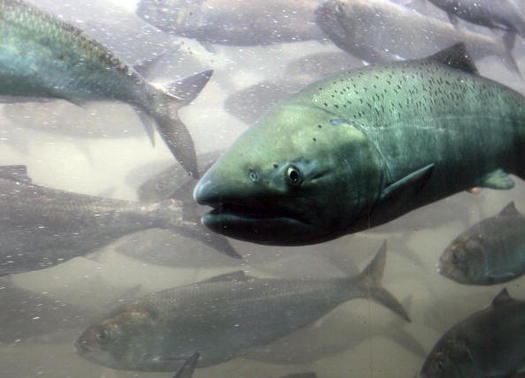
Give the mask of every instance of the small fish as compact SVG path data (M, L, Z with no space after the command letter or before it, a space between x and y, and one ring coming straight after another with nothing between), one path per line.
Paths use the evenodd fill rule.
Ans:
M380 285L386 261L386 245L384 244L370 264L357 276L344 278L291 280L281 279L264 279L249 277L242 272L231 273L182 287L168 289L154 293L119 307L84 331L75 344L79 355L93 362L116 369L147 371L176 371L182 362L195 353L200 353L199 368L220 363L241 355L250 347L267 344L312 323L342 303L357 298L369 298L383 305L409 322L409 317L397 299Z
M246 2L242 0L140 0L137 10L137 15L147 22L166 32L182 37L196 39L203 43L244 46L267 45L277 43L311 40L321 40L325 37L314 21L314 12L318 2L314 0L296 0L292 2L285 0L263 0Z
M525 302L511 298L507 290L503 289L492 301L488 307L471 315L448 330L435 345L425 361L420 374L420 378L425 378L506 377L510 378L525 366Z
M325 2L318 8L316 21L335 44L345 51L371 64L387 62L395 60L420 58L430 54L434 51L443 49L456 43L465 43L473 59L478 59L490 55L499 56L511 70L519 72L516 62L508 50L497 39L467 31L459 31L449 24L434 18L428 17L387 0L330 0Z
M460 18L472 23L494 29L502 30L505 32L504 41L506 46L509 51L514 47L516 34L525 37L525 16L517 3L513 0L427 0L446 12L452 24L456 26Z
M194 198L199 204L211 206L213 210L202 217L202 222L213 231L234 238L267 245L298 245L315 244L384 224L415 209L474 187L508 190L515 186L507 172L525 178L523 146L525 142L525 98L519 93L479 75L463 44L459 44L422 59L388 63L351 70L314 83L273 107L238 138L201 178L194 191Z
M193 100L207 83L211 75L211 70L201 73L169 86L167 90L160 89L146 82L140 74L82 31L20 0L0 0L0 31L3 37L0 43L0 95L64 99L78 105L92 101L121 101L134 107L149 131L153 122L175 157L191 175L198 176L196 158L192 138L185 126L175 114L177 109Z
M0 167L0 275L5 275L42 269L62 263L75 257L84 255L108 244L122 236L145 229L160 228L191 233L200 228L200 224L184 221L181 203L173 199L156 203L144 203L104 198L62 191L32 184L27 174L25 165Z
M460 283L474 285L489 285L507 282L522 276L525 272L525 216L519 213L515 206L514 202L511 202L495 216L482 220L458 236L446 249L440 258L438 272L446 277Z

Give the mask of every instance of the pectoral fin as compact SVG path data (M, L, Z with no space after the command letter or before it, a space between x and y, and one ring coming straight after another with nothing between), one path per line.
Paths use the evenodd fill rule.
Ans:
M482 177L479 186L487 188L503 190L507 190L512 189L515 185L514 181L501 169L498 169Z
M449 12L447 12L447 15L451 24L455 27L457 28L458 26L458 21L459 21L457 17L453 14Z
M187 359L174 376L174 378L192 378L195 368L199 359L200 355L199 353L195 353L188 359Z
M31 183L31 178L27 174L27 167L24 165L14 165L10 166L0 166L0 178L21 182L27 183Z
M418 192L424 185L429 179L435 165L432 163L411 173L399 180L389 185L385 188L381 194L380 199L382 201L397 197L402 197L408 195L412 195Z

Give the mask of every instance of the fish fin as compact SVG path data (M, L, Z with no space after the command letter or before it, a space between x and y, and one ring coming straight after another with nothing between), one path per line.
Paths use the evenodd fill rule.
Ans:
M469 55L465 43L458 43L454 45L426 58L425 59L437 62L462 71L473 74L478 75L478 69Z
M382 287L381 283L386 262L386 242L385 240L374 258L364 270L359 274L358 278L359 282L363 289L363 295L369 297L399 315L409 323L410 319L402 305L392 294Z
M479 186L487 188L503 190L507 190L512 189L515 185L514 181L501 169L498 169L489 173L482 177L481 181Z
M175 373L174 378L192 378L194 370L195 370L197 363L200 357L200 353L195 353L189 358L185 361L183 365L179 368L177 372Z
M522 75L518 65L515 59L512 54L512 51L514 47L516 39L516 32L511 31L507 31L503 36L503 40L505 48L505 52L502 58L505 64L511 71L515 72L518 76L522 77Z
M520 215L519 211L518 211L514 202L515 201L512 201L504 207L500 212L498 215L500 216L509 215Z
M147 114L143 111L137 107L133 107L142 124L144 125L146 133L148 137L148 138L151 142L152 146L155 146L155 135L154 131L155 127L155 123L153 119Z
M150 76L151 72L153 69L161 59L165 56L169 49L165 49L159 53L155 54L152 58L146 59L140 63L135 65L133 65L133 69L141 76L146 78ZM176 46L176 50L180 47Z
M176 159L193 178L198 179L200 176L198 169L197 159L193 140L189 131L185 125L180 119L176 113L178 108L191 102L199 93L209 80L213 71L209 70L189 77L170 86L167 92L162 92L163 96L161 103L157 105L156 109L151 109L149 113L155 121L159 132L161 136Z
M29 184L32 182L31 178L27 174L27 167L24 165L13 165L9 166L0 166L0 178L21 182Z
M212 277L208 279L198 282L201 283L219 282L228 281L247 281L254 278L254 277L249 276L243 271L234 271L236 272L231 272Z
M231 245L226 238L221 235L212 232L208 232L199 222L199 224L191 225L185 224L182 226L176 228L176 231L183 235L190 237L205 245L210 247L221 253L233 258L237 259L241 259L243 258Z
M393 197L402 195L408 191L412 192L416 192L420 190L423 185L427 182L431 175L435 164L432 163L411 173L399 180L387 186L382 192L380 196L380 200L385 200Z
M427 354L426 350L414 336L409 332L408 333L405 327L404 328L405 323L402 323L399 318L395 318L389 322L383 330L384 334L389 338L407 350L423 358L425 358ZM413 296L409 296L401 301L401 304L405 310L405 311L409 312L411 311Z
M198 40L199 44L208 52L213 54L217 54L217 51L215 47L212 43L206 41L202 41Z
M451 24L455 27L457 28L458 26L458 21L459 23L458 17L453 14L449 12L447 12L447 15Z
M115 193L116 189L115 187L110 187L106 189L97 193L96 197L108 198L112 198Z
M495 296L490 305L494 308L496 308L499 306L510 303L515 301L509 294L507 289L505 288L504 288Z
M213 73L213 70L207 70L191 76L185 78L175 82L167 85L165 88L166 93L180 102L184 104L188 104L192 102L202 90L206 84L207 84Z

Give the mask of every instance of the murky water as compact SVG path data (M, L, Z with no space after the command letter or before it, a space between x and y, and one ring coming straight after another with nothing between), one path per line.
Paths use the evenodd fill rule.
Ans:
M343 303L313 324L271 344L249 350L242 356L220 364L196 370L194 377L226 377L271 378L298 372L314 371L320 378L367 377L412 377L419 371L427 353L446 330L470 314L486 306L504 286L518 299L524 299L521 288L523 277L506 284L485 287L460 285L436 273L438 258L455 236L480 220L496 214L512 199L520 211L525 211L525 184L515 177L516 187L509 191L482 189L480 194L460 193L412 212L384 226L317 245L301 247L271 247L233 240L229 242L244 259L233 259L190 238L164 231L151 230L127 236L85 257L79 257L51 268L3 277L0 285L0 377L97 378L140 377L172 377L173 373L155 373L112 370L83 359L75 351L73 344L87 326L125 300L163 289L181 286L227 272L242 270L258 277L289 278L341 277L361 271L372 258L384 240L389 244L383 285L403 303L413 322L407 324L379 304L360 299ZM191 132L198 154L225 150L249 125L225 109L225 100L239 91L264 81L273 82L280 91L253 100L265 106L332 72L323 57L331 54L350 68L362 66L361 59L349 58L329 41L307 41L259 46L210 45L160 32L132 15L136 2L119 0L55 3L47 0L32 2L87 30L131 64L136 64L161 52L167 52L148 73L148 80L161 83L176 80L209 68L214 70L213 77L193 103L180 111L180 116ZM91 104L81 107L59 100L49 102L6 104L0 107L0 165L25 165L34 184L72 192L136 201L138 186L176 161L157 134L155 146L151 145L140 121L128 106L114 103ZM498 57L488 56L476 62L481 74L525 94L525 82L507 68ZM521 70L525 70L525 44L518 36L514 55ZM463 23L461 29L475 31L492 38L494 34L482 28ZM447 23L447 17L429 4L426 13ZM132 257L135 247L148 256L142 261ZM26 289L13 296L1 296L14 288ZM19 306L21 301L29 304L17 313L8 311ZM45 313L42 309L48 302L57 304ZM153 244L151 240L164 240L164 246ZM151 243L153 251L142 247ZM117 6L120 11L106 13Z

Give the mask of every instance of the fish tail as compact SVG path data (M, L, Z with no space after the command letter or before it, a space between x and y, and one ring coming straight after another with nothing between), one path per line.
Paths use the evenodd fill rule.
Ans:
M503 37L504 47L505 45L505 50L501 58L506 66L512 71L516 73L518 76L522 77L522 75L518 65L513 55L511 54L515 44L516 34L517 33L509 31L509 32L505 33Z
M389 292L383 287L381 282L383 277L384 270L386 262L386 241L385 241L374 258L364 270L358 275L358 280L362 288L364 295L388 308L400 316L407 321L410 322L410 318L400 302Z
M196 179L200 177L197 165L197 159L193 140L190 133L185 125L178 116L177 111L179 108L188 104L195 99L209 80L213 71L208 70L173 83L168 85L165 90L156 90L156 94L153 98L149 107L148 113L154 120L159 133L176 159L191 176Z

